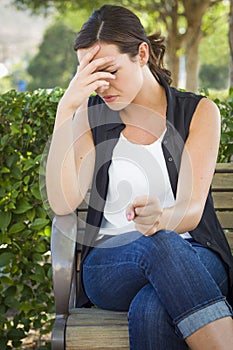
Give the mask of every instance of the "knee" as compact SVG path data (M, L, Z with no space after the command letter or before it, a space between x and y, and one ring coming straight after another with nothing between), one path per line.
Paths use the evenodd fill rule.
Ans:
M159 245L164 246L168 249L172 249L172 250L177 247L177 249L184 248L191 248L192 250L192 246L176 232L174 231L165 230L161 230L152 236L150 236L155 243L156 241L156 245Z
M165 251L168 255L172 254L171 255L175 253L178 254L183 251L183 249L187 248L191 248L190 244L185 241L179 234L173 231L165 230L161 230L154 235L150 237L153 243L154 243L154 247L158 247L161 251Z

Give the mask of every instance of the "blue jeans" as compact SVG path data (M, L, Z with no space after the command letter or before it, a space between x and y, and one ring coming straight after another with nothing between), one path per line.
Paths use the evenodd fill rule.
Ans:
M137 232L133 232L113 237L93 249L86 258L83 267L83 280L85 291L92 302L100 308L115 310L128 310L130 350L177 350L188 349L185 339L194 332L205 325L215 320L232 315L232 311L225 297L228 291L228 280L225 267L218 256L210 250L198 244L186 241L173 231L161 231L154 235L147 238Z

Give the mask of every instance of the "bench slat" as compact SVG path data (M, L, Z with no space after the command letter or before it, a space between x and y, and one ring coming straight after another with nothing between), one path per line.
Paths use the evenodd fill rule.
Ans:
M226 211L220 212L222 211L216 211L216 213L220 222L220 223L224 230L225 229L232 229L233 227L233 212L231 211Z
M67 321L66 340L66 350L84 350L97 349L105 350L110 349L118 350L122 349L129 350L128 328L127 319L127 312L118 312L103 310L96 308L92 308L90 309L75 309L70 312L72 312Z
M229 162L231 163L217 163L216 166L215 170L217 174L219 172L229 173L229 172L233 173L233 162Z
M228 209L232 210L233 208L233 192L213 192L214 206L216 210L223 209ZM233 215L233 212L232 213Z
M233 254L233 231L228 231L230 232L226 232L226 237L230 246L232 252Z
M213 178L212 185L212 191L218 191L225 190L223 191L229 190L233 191L233 173L216 173Z

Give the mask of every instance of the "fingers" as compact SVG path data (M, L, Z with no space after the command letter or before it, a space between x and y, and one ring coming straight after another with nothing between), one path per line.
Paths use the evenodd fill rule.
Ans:
M79 68L80 67L82 69L90 63L94 58L97 53L100 49L100 47L101 46L97 45L96 46L89 50L84 56L80 62Z
M130 204L127 208L126 213L126 217L128 221L130 221L134 220L135 216L135 213L133 204Z
M155 215L151 215L149 216L135 216L134 221L136 224L145 225L152 225L156 224L157 220L158 222L158 217Z
M145 235L151 235L155 233L156 229L159 224L159 221L163 211L159 199L155 197L143 196L136 198L128 207L126 211L126 216L128 221L133 220L135 224L135 228L140 232Z
M115 60L115 57L111 56L108 56L100 58L95 58L95 57L101 47L98 45L88 51L82 58L78 67L77 72L73 80L74 84L79 86L79 90L79 94L85 97L89 96L92 92L97 90L103 92L108 89L110 84L109 81L114 80L116 76L104 70L107 66L111 65L111 62Z
M151 205L156 205L160 207L160 202L158 198L146 195L144 196L140 196L135 198L133 202L134 207L143 207Z
M116 77L110 73L106 72L95 72L97 73L93 73L88 76L86 80L86 84L89 85L96 81L100 80L105 82L106 83L110 83L106 80L104 79L109 79L114 80Z
M101 58L95 59L94 60L95 56L96 55L100 48L99 44L85 54L81 61L79 66L78 67L78 71L83 71L85 68L86 74L91 74L105 67L106 65L115 60L115 57L113 56L106 56Z

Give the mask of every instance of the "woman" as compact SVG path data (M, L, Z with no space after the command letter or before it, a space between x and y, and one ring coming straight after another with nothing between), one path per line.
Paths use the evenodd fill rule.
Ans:
M89 300L100 308L129 311L129 334L131 350L162 349L214 349L229 350L233 348L233 331L232 310L225 298L232 302L232 258L230 250L214 211L210 188L219 146L220 120L219 112L214 103L207 99L192 93L182 92L170 87L171 80L170 73L163 65L164 46L162 38L158 34L148 37L138 18L131 12L123 7L106 5L95 11L83 26L75 42L75 49L80 63L76 73L59 104L54 129L47 165L47 186L49 202L56 215L64 215L77 209L91 184L91 196L88 210L86 235L84 241L82 272L83 293L79 297L78 305L82 306ZM96 95L89 96L95 91Z

